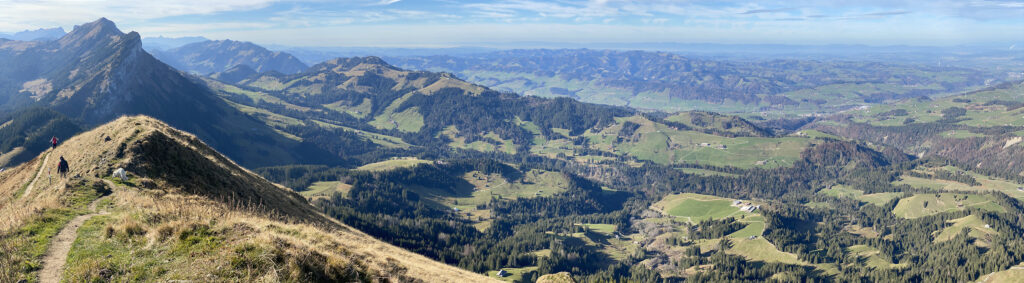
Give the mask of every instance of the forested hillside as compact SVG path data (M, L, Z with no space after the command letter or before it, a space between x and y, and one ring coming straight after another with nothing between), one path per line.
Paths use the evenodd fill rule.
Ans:
M839 116L813 125L813 127L848 137L898 147L905 151L922 157L937 156L954 160L972 166L977 170L1014 178L1024 173L1024 148L1020 144L1024 123L1022 118L1024 86L1021 82L1008 82L980 90L932 100L908 100L889 105L880 106Z
M267 167L256 170L268 178L295 188L330 215L376 237L449 264L495 276L500 269L511 275L504 280L532 281L544 274L568 272L577 280L706 281L812 278L828 281L932 281L947 278L968 281L988 273L1001 272L1024 260L1024 247L1016 236L1020 196L1017 187L1024 179L968 166L952 158L907 155L895 144L859 142L824 127L833 123L823 118L802 129L765 128L759 125L781 125L785 122L763 121L755 124L738 117L705 112L645 113L625 108L587 104L564 98L548 99L497 92L459 80L447 74L403 70L372 57L331 60L297 75L252 74L234 84L210 79L206 82L236 107L296 138L335 148L332 152L350 159L347 168L320 166ZM954 269L947 260L953 255L962 262Z

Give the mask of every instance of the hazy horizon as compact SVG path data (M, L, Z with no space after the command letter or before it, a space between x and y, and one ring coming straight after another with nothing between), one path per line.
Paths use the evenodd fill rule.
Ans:
M0 31L9 32L57 27L70 31L75 25L105 17L117 23L122 30L140 32L145 38L196 36L254 42L263 45L323 47L386 47L403 48L535 46L552 47L560 44L584 47L623 44L764 44L821 46L836 45L893 46L1004 46L1010 49L1024 38L1024 1L869 1L857 3L833 3L826 1L698 1L682 3L675 1L545 1L511 0L457 2L447 0L415 1L401 0L328 2L312 1L221 1L214 3L191 1L172 3L139 3L132 1L81 2L65 0L49 0L36 2L0 1Z

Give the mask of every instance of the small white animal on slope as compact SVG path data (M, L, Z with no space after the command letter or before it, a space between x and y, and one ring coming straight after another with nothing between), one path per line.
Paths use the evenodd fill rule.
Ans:
M127 180L127 172L122 168L117 168L113 173L113 177L118 178L120 178L122 181Z

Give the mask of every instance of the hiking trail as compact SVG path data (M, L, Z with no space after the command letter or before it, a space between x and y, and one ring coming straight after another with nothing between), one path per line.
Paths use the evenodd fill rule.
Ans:
M48 166L46 166L49 162L49 157L53 150L48 150L45 155L43 162L41 163L37 172L35 176L25 191L20 197L23 198L31 193L31 192L38 180L42 176L43 170Z
M60 282L66 261L72 245L76 238L78 229L88 220L97 215L105 215L110 214L106 211L96 212L96 207L99 201L106 197L101 197L90 203L89 208L91 213L77 216L64 226L60 232L54 237L42 261L42 268L39 273L39 282L46 283L55 282Z

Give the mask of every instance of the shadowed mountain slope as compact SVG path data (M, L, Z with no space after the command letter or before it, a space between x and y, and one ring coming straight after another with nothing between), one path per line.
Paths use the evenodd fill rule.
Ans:
M28 107L44 107L52 109L80 123L86 128L108 122L122 115L144 114L160 119L174 126L194 133L216 148L247 166L259 166L305 162L331 162L317 157L323 156L310 147L305 147L231 107L204 86L157 60L142 49L138 32L123 33L109 20L101 19L78 26L59 40L46 42L0 41L0 111L14 111Z

